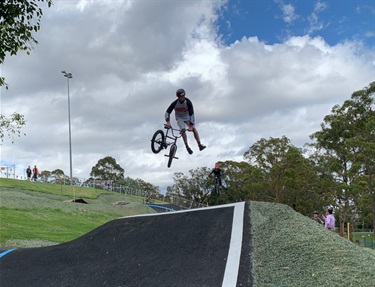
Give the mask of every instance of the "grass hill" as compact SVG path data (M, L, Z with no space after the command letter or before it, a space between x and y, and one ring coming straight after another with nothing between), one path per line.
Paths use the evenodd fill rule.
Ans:
M250 202L250 215L251 227L244 235L249 237L251 244L253 269L248 271L253 273L255 281L254 286L264 287L299 286L303 287L334 286L344 286L375 287L375 251L368 248L362 248L330 231L325 229L310 219L296 212L286 205L260 202ZM57 185L5 179L0 180L0 249L4 250L13 247L31 247L55 244L72 240L111 220L122 216L156 212L152 209L143 205L143 198L85 188L75 188L73 195L70 186ZM70 201L73 197L82 198L89 204L74 203ZM120 202L128 204L115 204Z
M6 179L0 179L0 250L12 247L29 247L50 245L69 241L76 238L109 221L124 216L156 212L143 204L143 197L129 196L123 194L82 187L74 187L54 184ZM71 202L74 199L83 199L87 204Z

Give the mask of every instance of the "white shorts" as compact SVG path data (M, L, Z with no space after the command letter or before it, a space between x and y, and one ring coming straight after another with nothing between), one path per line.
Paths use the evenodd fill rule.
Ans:
M177 124L181 130L186 129L187 125L188 127L190 123L189 121L185 121L181 119L177 119Z

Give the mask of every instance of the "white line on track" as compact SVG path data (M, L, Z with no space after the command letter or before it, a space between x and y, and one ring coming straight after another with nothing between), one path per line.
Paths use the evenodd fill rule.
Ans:
M129 218L136 217L155 216L174 215L172 214L187 212L201 211L209 209L225 208L230 207L235 207L238 205L244 204L244 202L239 202L241 203L233 203L220 205L212 206L197 208L190 209L184 210L180 210L167 212L159 213L140 214L136 215L126 216L118 218L119 219Z
M231 238L227 261L223 280L222 287L235 287L237 283L242 245L243 229L243 224L244 210L245 202L235 204L233 219L232 228Z
M234 207L233 219L231 237L230 243L224 276L223 280L222 287L235 287L237 283L242 245L243 229L243 220L244 214L245 202L238 202L240 203L235 203L213 206L193 209L162 213L152 214L144 214L131 216L121 217L124 218L138 217L149 216L153 216L172 215L176 213L189 212L211 209L221 208Z

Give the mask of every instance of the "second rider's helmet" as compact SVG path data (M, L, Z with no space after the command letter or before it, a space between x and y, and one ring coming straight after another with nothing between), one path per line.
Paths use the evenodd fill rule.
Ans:
M181 96L185 96L185 92L184 89L179 89L176 91L176 95L177 97Z

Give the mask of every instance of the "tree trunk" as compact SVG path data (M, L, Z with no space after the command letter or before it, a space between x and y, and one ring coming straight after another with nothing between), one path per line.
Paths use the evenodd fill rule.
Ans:
M372 226L373 228L374 237L375 239L375 195L374 191L372 187L372 174L370 171L368 179L368 188L371 200L372 220L373 222Z
M344 218L343 220L340 216L339 223L339 233L341 237L344 237L344 233L345 223Z

